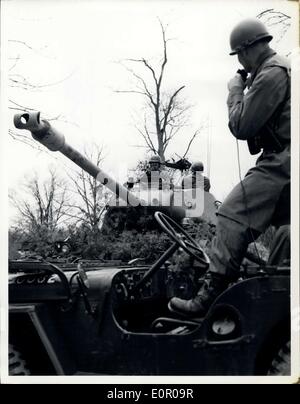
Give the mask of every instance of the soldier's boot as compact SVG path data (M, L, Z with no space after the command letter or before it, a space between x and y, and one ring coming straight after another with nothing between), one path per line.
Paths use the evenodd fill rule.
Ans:
M233 282L238 279L239 275L240 265L245 254L249 243L254 237L258 237L259 233L253 230L250 230L249 226L239 223L219 214L216 231L216 235L212 242L211 255L211 260L208 273L205 277L204 282L195 298L188 300L183 300L175 297L171 299L168 306L171 311L184 315L198 317L203 317L207 312L212 304L221 293L228 287L229 283Z
M169 310L178 314L191 317L204 317L207 312L212 304L221 293L228 287L229 283L229 279L223 275L215 273L209 272L205 276L203 284L197 294L193 299L187 300L182 299L175 297L170 300L168 306Z

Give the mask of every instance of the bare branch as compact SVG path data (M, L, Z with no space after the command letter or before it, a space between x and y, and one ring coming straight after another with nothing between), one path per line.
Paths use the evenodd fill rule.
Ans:
M21 44L22 45L33 51L34 51L36 50L25 42L20 40L9 39L8 42Z
M43 84L34 84L30 82L27 78L22 75L18 74L10 74L9 76L9 80L12 84L11 83L10 87L20 87L26 90L37 90L48 87L54 86L62 83L69 79L75 73L73 72L68 75L62 79L54 82Z
M121 65L131 74L142 84L143 88L143 90L142 90L138 88L135 90L116 91L116 92L120 92L135 93L140 94L147 97L155 109L157 106L154 100L154 97L148 88L148 87L144 79L139 75L127 66L123 64ZM139 62L142 62L142 60L139 60Z
M186 158L185 157L187 154L193 142L199 134L200 132L200 130L196 130L192 136L189 142L186 150L185 153L184 153L182 158Z
M168 120L169 115L174 101L177 96L181 90L182 90L186 87L184 86L182 86L176 90L170 98L167 108L165 112L163 123L162 131L164 132L166 128Z
M145 92L134 90L114 90L115 93L126 93L139 94L144 96L148 94L145 94Z
M16 102L11 99L8 100L8 101L17 107L20 107L19 109L21 110L30 111L38 111L35 109L31 108L27 106L24 106ZM11 109L13 109L12 107ZM19 108L15 108L17 109Z
M24 224L24 228L30 231L34 229L38 232L43 228L53 231L57 229L60 219L65 219L65 214L67 211L65 207L67 191L65 186L62 193L58 193L58 186L60 183L57 179L55 172L50 172L50 176L42 185L36 176L29 180L25 185L25 190L27 198L23 196L18 198L14 195L10 195L10 200L17 209Z
M9 129L8 133L11 138L17 141L27 145L36 150L40 152L42 152L45 150L41 148L37 142L35 142L29 137L25 135L17 133L10 129Z
M142 58L143 59L125 59L130 62L143 63L147 69L151 72L153 78L156 85L157 87L158 83L155 72L151 65L148 63L146 59Z
M280 11L277 11L273 9L267 9L257 15L257 18L263 20L263 21L267 27L272 27L276 26L280 28L279 35L275 43L279 43L286 33L290 27L291 25L291 17L284 13Z
M162 61L160 76L158 82L158 88L162 87L161 86L162 81L165 67L167 63L167 43L166 39L165 30L160 20L159 21L161 27L163 40L163 63Z
M149 135L149 134L146 133L146 134L140 129L137 127L136 128L137 130L141 135L143 137L148 148L155 153L157 152L155 148Z
M81 170L76 172L75 176L68 175L74 186L76 192L73 193L77 195L76 201L75 201L67 205L78 211L78 218L82 218L82 220L89 228L93 232L97 233L98 229L98 223L104 210L102 209L105 204L105 197L101 191L102 187L96 180L85 173L85 172ZM99 146L94 143L92 151L85 149L84 154L91 160L95 161L96 165L100 165L104 159L103 152L103 146Z
M165 152L170 142L179 131L179 130L185 126L188 118L186 113L190 107L183 102L179 97L181 92L186 86L182 86L172 91L168 91L169 96L163 86L165 73L168 60L168 52L167 45L169 40L166 34L166 26L159 20L162 42L162 57L157 68L144 57L140 58L130 58L120 63L131 75L136 81L136 85L132 86L128 89L118 90L117 93L126 93L137 94L143 96L145 101L145 110L148 111L148 119L141 123L139 117L135 126L136 130L143 140L148 150L159 155L164 162L165 158ZM129 63L134 64L134 69L127 67Z
M9 71L13 70L16 66L20 59L20 55L16 56L18 57L12 58L11 59L11 60L15 60L14 64L9 68Z

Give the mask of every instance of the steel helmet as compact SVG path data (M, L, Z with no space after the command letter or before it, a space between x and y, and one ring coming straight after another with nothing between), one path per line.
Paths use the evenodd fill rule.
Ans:
M159 163L160 165L161 161L161 160L159 156L158 155L154 155L149 159L149 163Z
M230 42L231 50L230 55L235 55L243 49L263 39L267 40L268 42L272 40L273 36L269 34L265 26L262 22L257 19L246 19L237 24L232 31L230 37Z
M191 170L195 172L198 171L203 171L204 169L203 163L200 161L196 161L198 162L194 162L191 166Z

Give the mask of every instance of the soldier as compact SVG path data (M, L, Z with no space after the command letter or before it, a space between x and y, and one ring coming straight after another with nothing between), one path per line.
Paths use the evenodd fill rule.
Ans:
M161 168L162 165L160 157L158 155L154 155L149 159L148 166L149 166L147 170L142 176L139 181L148 184L148 187L150 187L162 189L164 184L165 185L168 183L170 186L170 181L162 171Z
M183 179L182 184L182 188L189 189L200 187L203 188L205 192L209 192L210 188L211 187L209 178L203 175L203 172L204 168L203 164L201 161L197 161L192 164L190 170L191 170L191 174L190 174L184 178Z
M152 172L160 172L161 170L161 160L159 156L157 155L153 155L149 160L149 170Z
M254 167L249 170L242 182L235 187L219 209L216 236L212 243L211 263L203 284L195 298L188 300L173 298L169 304L170 310L189 315L205 315L212 303L227 287L232 281L236 281L239 276L240 265L245 254L249 243L253 241L272 224L279 226L289 224L290 220L289 204L290 190L290 69L288 61L278 55L268 46L272 38L265 27L258 19L241 21L233 30L230 37L231 55L237 55L239 61L245 69L244 76L237 74L228 82L228 96L229 128L236 139L247 140L250 153L255 154L263 150ZM248 91L244 91L247 83Z
M135 182L134 183L134 179L131 175L130 178L129 176L127 182L122 185L126 186L129 190L133 189Z

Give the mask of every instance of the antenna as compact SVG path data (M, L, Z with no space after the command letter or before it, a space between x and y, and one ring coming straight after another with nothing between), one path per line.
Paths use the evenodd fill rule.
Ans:
M207 169L207 176L210 178L211 159L211 120L209 115L208 118L208 122L207 143L207 165L206 163Z

